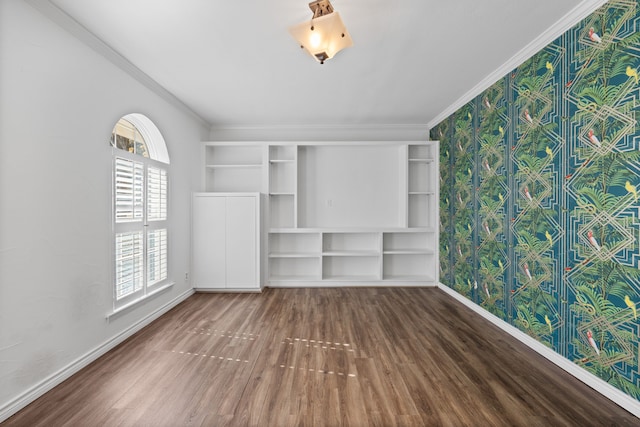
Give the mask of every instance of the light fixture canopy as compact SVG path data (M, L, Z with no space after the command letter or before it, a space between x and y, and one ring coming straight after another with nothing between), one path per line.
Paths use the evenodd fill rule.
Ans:
M319 62L323 64L326 59L330 59L342 49L352 46L353 42L338 12L335 12L329 0L318 0L309 3L309 8L313 11L313 16L311 20L292 27L289 30L291 34L305 50Z

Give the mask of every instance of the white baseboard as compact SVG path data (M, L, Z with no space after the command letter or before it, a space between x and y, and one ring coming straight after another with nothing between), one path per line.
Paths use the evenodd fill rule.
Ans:
M368 280L360 281L350 280L342 281L338 280L286 281L281 281L276 280L268 282L267 287L272 288L349 288L366 287L370 288L405 287L437 287L438 285L432 282L404 281L385 280L385 281Z
M79 371L103 355L134 334L189 297L194 294L194 289L189 289L183 293L146 316L128 328L69 364L14 399L0 407L0 423L1 423L17 412Z
M632 397L623 392L564 357L510 324L499 318L450 288L440 283L437 287L511 336L515 338L533 350L576 378L611 400L634 415L640 418L640 402Z

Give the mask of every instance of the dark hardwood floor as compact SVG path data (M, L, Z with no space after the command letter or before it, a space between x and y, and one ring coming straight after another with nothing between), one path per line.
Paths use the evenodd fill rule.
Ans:
M261 294L197 294L5 422L6 426L302 426L639 426L639 420L436 289L336 288L332 289L267 289Z

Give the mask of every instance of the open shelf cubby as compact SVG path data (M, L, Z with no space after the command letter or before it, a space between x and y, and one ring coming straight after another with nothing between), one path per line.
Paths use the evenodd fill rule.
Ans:
M323 234L323 238L322 251L323 255L338 257L339 256L378 256L380 248L380 237L379 233L371 232L360 232L356 233L342 232L328 232Z
M280 281L292 282L297 281L317 281L321 280L321 260L320 256L299 256L295 257L269 257L269 281Z
M235 144L221 145L207 143L204 147L205 170L204 183L204 191L209 192L260 192L262 188L262 175L263 149L258 145L239 145Z
M269 257L284 257L299 256L303 257L308 256L320 256L321 240L321 234L316 232L300 233L281 233L273 232L269 234Z
M270 228L295 228L295 195L291 193L273 193L269 195L269 211Z
M383 265L383 280L412 281L430 282L435 280L434 270L433 265L436 263L433 261L435 254L388 254L384 256Z
M323 280L340 281L376 281L380 280L380 257L376 255L350 256L330 256L323 256L322 263Z

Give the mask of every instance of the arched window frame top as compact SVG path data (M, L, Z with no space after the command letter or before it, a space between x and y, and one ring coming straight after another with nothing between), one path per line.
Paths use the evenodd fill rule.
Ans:
M144 139L150 158L157 161L170 165L170 161L166 143L162 135L157 127L149 118L142 114L138 113L131 113L122 117L122 119L126 120L136 127Z

